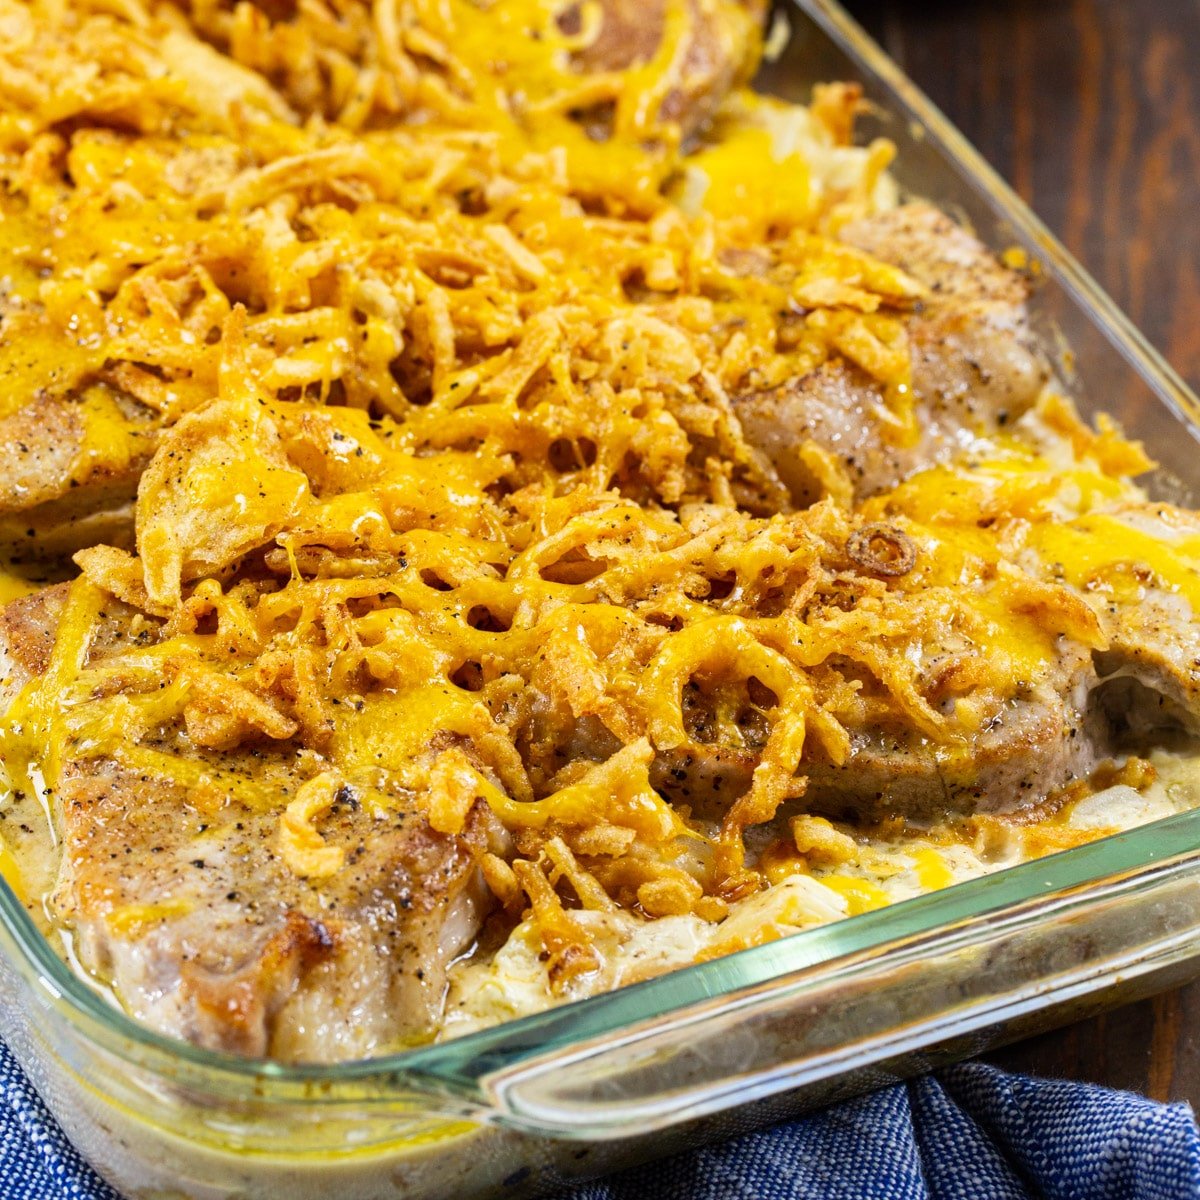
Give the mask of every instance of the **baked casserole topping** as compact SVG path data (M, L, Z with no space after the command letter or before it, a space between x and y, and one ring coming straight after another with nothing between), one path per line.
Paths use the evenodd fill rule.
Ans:
M1 868L82 969L149 1025L217 1049L305 1061L361 1057L594 992L930 890L1194 803L1182 743L1200 718L1200 515L1149 499L1132 480L1153 464L1111 421L1083 422L1057 381L1026 311L1031 282L931 205L897 197L887 143L854 144L858 89L830 83L795 107L746 89L760 53L762 12L738 0L302 0L298 3L0 0L0 538L14 571L4 584Z

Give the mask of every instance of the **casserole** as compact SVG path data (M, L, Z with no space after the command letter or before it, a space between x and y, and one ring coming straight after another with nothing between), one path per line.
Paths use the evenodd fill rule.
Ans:
M626 1134L678 1124L680 1140L732 1129L729 1118L694 1124L736 1104L790 1091L788 1103L813 1102L870 1082L879 1063L912 1070L910 1055L929 1042L1006 1021L1010 1032L1034 1010L1079 998L1121 978L1128 988L1149 986L1151 972L1183 969L1192 932L1194 822L1185 816L889 910L456 1042L353 1066L299 1069L227 1060L160 1040L117 1017L52 958L16 906L6 903L8 1038L80 1145L124 1191L195 1195L276 1194L282 1187L378 1196L394 1185L412 1195L550 1185L577 1170L602 1170L648 1147ZM789 54L768 71L767 88L784 92L818 78L859 77L890 121L887 131L900 145L900 186L963 212L992 246L1023 245L1051 279L1039 296L1047 332L1055 321L1077 352L1082 391L1117 413L1175 477L1173 497L1183 499L1189 444L1169 434L1194 402L1055 247L835 11L815 6L801 19ZM612 1140L600 1150L557 1145L546 1136ZM456 1117L489 1118L492 1128L465 1127ZM809 76L789 75L793 53ZM766 1102L756 1119L782 1111ZM835 1029L820 1014L842 1013ZM657 1153L673 1143L656 1137Z

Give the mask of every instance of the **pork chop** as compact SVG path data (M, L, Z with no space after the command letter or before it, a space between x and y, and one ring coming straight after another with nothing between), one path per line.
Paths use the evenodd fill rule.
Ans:
M1081 660L1087 657L1066 648L1064 664L1029 695L1018 694L994 708L980 733L963 744L935 745L913 730L863 729L853 735L850 757L840 765L814 758L803 766L808 785L804 797L805 810L853 819L877 820L900 814L921 824L949 816L1011 812L1038 805L1046 796L1073 781L1087 777L1108 754L1107 745L1087 719L1088 671Z
M928 298L906 318L918 433L911 445L896 440L889 431L884 390L861 369L845 360L833 359L810 374L777 387L735 397L735 407L748 441L769 459L798 505L807 506L821 495L820 485L796 450L807 441L830 453L843 465L858 499L881 493L915 472L961 455L979 437L1003 428L1033 405L1050 374L1035 346L1026 310L1027 286L1019 275L1002 264L977 239L930 205L915 203L850 223L841 230L841 240L907 272L927 289Z
M657 117L662 121L678 124L686 134L695 130L711 117L731 87L747 78L756 65L760 29L767 6L759 0L722 0L718 4L687 0L688 13L693 24L680 58L677 78L663 99ZM597 6L599 19L595 36L571 58L581 72L619 72L646 65L659 53L667 30L668 5L665 0L604 0ZM579 29L583 23L582 4L574 4L561 14L558 21L565 30Z
M82 966L110 983L130 1012L158 1030L218 1050L290 1060L327 1061L367 1056L428 1035L440 1011L447 969L478 933L489 903L474 851L485 839L483 818L475 811L458 838L433 831L417 805L346 782L335 789L320 822L325 846L342 848L345 865L329 877L306 877L280 852L280 808L311 773L290 749L256 746L205 757L168 730L147 748L158 755L159 769L109 756L65 755L52 804L62 845L61 867L49 904L57 921L70 930ZM69 584L10 603L0 614L1 702L9 705L25 685L48 669ZM99 666L116 650L154 641L156 629L117 601L109 600L91 646L87 666Z
M1124 501L1109 509L1083 515L1068 528L1090 543L1083 557L1070 553L1071 541L1048 541L1025 557L1057 582L1073 588L1095 611L1106 636L1108 646L1094 654L1096 677L1092 687L1091 706L1106 720L1116 740L1136 744L1176 732L1200 736L1200 538L1200 515L1163 503Z
M1107 728L1089 716L1089 692L1098 682L1087 647L1064 641L1057 659L1045 663L1041 676L1033 681L1013 680L1011 689L984 700L979 731L965 741L935 741L913 723L896 717L882 721L868 710L857 722L844 718L851 743L845 760L834 763L815 738L809 740L798 770L794 798L805 810L853 820L879 820L898 815L921 823L952 816L1014 811L1034 805L1055 790L1090 773L1111 751ZM705 816L718 817L735 797L747 792L763 748L752 744L693 746L660 757L651 775L656 787ZM952 667L953 654L938 654L937 633L932 631L925 646L913 650L928 657L927 680Z
M428 1035L438 1018L448 965L472 943L483 919L485 891L466 841L436 835L418 813L399 811L386 818L367 812L352 787L343 787L321 825L326 844L346 848L346 867L320 886L293 873L277 850L278 814L226 795L197 801L194 788L105 761L70 767L58 790L65 865L52 903L58 919L75 932L77 953L85 967L111 982L130 1012L153 1027L202 1045L256 1057L312 1061L358 1059ZM253 754L227 755L220 775L263 773Z
M448 6L422 27L420 15L410 13L404 26L378 16L369 2L347 0L339 5L337 39L330 43L325 13L309 7L258 3L238 14L259 35L252 39L236 36L229 11L198 0L175 0L194 30L225 53L268 79L299 115L362 120L364 104L374 104L374 124L392 123L420 112L419 72L438 76L457 51L467 53L450 76L452 88L462 87L462 71L485 79L492 75L506 88L513 111L548 101L546 79L561 87L554 67L515 72L509 54L519 62L524 52L512 40L530 37L544 45L557 64L561 50L545 32L527 23L541 15L493 22L472 55L471 39L457 39ZM731 87L748 79L759 62L765 0L685 0L687 23L676 21L667 0L567 0L544 13L571 42L566 61L581 75L613 76L657 63L667 84L655 108L639 114L648 124L676 123L686 136L701 127L713 114ZM404 63L391 86L376 78L348 105L344 79L326 79L316 64L329 58L383 79L399 58ZM612 100L605 100L570 113L593 136L602 139L611 134ZM475 11L467 4L463 21L487 22L489 10ZM447 43L430 54L424 48L442 39ZM641 91L651 96L657 78Z
M21 559L62 557L82 547L102 541L119 545L132 544L132 506L141 472L155 448L158 424L153 414L132 400L99 385L76 397L35 394L27 403L0 418L0 553Z

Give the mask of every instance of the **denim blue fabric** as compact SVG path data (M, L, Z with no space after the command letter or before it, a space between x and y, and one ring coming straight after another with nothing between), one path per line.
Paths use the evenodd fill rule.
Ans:
M624 1172L559 1195L555 1200L1024 1200L1189 1200L1200 1197L1200 1133L1186 1104L1162 1105L1134 1095L1066 1081L1040 1081L972 1062L859 1098L814 1115L714 1147ZM0 1196L5 1200L119 1200L71 1147L5 1048L0 1044Z

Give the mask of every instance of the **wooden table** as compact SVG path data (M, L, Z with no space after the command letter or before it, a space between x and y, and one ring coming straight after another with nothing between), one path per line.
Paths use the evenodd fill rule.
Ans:
M848 0L851 11L1025 199L1195 389L1200 384L1200 0L861 0ZM1187 1099L1200 1111L1200 981L1187 987L1039 1037L988 1056L1009 1069L1088 1080L1142 1092L1158 1099Z

